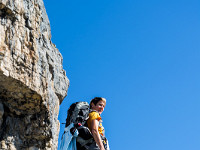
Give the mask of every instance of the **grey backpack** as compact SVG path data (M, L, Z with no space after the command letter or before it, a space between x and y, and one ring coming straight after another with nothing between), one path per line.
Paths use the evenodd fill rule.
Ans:
M72 104L71 105L69 109L68 108L66 123L66 127L72 123L76 124L75 125L79 123L84 126L86 125L86 122L88 118L90 108L89 110L89 104L86 102L77 102Z

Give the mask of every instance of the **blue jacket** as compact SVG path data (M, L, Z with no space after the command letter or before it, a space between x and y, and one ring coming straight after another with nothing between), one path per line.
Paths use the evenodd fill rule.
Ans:
M77 150L76 143L76 138L78 135L79 134L77 128L72 136L72 133L71 135L70 129L74 127L74 124L72 123L67 127L66 127L62 136L60 147L60 150Z

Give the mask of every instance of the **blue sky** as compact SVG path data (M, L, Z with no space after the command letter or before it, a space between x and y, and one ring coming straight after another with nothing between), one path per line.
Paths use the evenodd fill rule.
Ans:
M200 74L200 1L196 0L131 0L77 0L73 1L65 0L61 0L56 2L51 0L44 0L45 5L51 26L52 36L52 40L56 45L63 57L63 66L70 81L70 85L67 96L60 107L59 121L64 123L67 115L67 110L71 103L78 101L85 101L89 102L94 96L101 96L107 98L107 104L102 116L107 138L109 139L111 150L200 150ZM64 125L61 125L59 141L64 129Z

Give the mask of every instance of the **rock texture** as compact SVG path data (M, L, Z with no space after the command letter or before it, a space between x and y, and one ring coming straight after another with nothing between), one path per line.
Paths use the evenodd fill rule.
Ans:
M45 150L49 149L53 150L57 149L57 142L59 131L59 120L58 122L59 105L67 94L69 82L63 69L62 64L62 57L58 50L51 41L51 34L49 22L42 0L0 0L0 149L11 150Z

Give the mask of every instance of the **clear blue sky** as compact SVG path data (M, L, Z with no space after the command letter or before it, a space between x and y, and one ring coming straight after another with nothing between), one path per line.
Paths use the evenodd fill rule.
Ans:
M59 119L61 123L65 121L67 114L67 110L70 104L77 101L87 101L96 96L101 96L107 98L107 104L104 112L102 116L107 138L109 139L111 150L200 150L200 38L200 0L69 0L61 0L57 1L49 0L44 0L45 5L50 21L52 33L52 40L56 45L63 57L63 66L70 81L70 85L68 95L60 106L60 110ZM60 138L62 134L65 126L61 124Z

